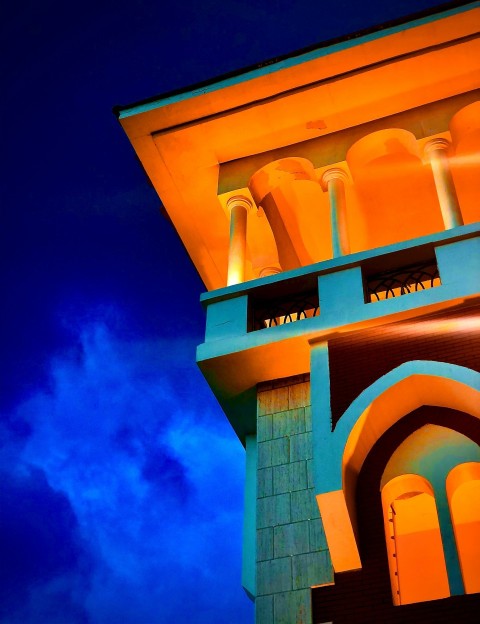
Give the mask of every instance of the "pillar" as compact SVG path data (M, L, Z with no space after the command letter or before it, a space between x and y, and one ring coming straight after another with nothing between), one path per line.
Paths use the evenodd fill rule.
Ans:
M243 196L235 196L228 199L227 206L230 211L230 238L228 258L227 287L228 286L244 282L245 278L246 244L247 222L247 216L248 210L252 205L249 199Z
M346 213L345 182L348 178L344 170L337 168L331 168L323 173L321 181L323 188L328 191L329 197L332 234L332 239L333 257L339 257L350 253L347 228Z
M446 229L450 229L464 224L454 184L447 153L450 146L449 142L445 139L441 138L434 138L425 145L425 154L431 166L444 224Z

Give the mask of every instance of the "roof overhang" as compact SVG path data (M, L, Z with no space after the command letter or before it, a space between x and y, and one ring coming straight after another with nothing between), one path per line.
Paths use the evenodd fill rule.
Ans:
M283 154L298 155L298 144L323 140L335 133L472 91L480 85L478 72L480 9L476 3L300 54L197 89L124 108L119 113L119 119L137 154L208 290L225 286L228 243L228 217L218 195L246 186L245 176L254 166L259 154L274 161L277 150ZM447 128L435 128L433 132L442 132Z

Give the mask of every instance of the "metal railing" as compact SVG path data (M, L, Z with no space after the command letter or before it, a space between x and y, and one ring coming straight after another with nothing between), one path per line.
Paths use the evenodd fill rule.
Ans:
M255 300L251 302L250 310L251 314L251 331L258 330L290 323L317 316L320 314L319 306L318 291L311 291L307 293L301 293L289 296L285 299L267 300Z
M412 265L392 270L387 271L364 277L365 295L366 303L374 302L392 298L432 288L441 285L438 269L436 262L432 261Z
M298 292L290 285L284 296L280 297L278 284L275 291L269 290L270 287L260 288L255 295L249 297L249 331L256 331L315 317L320 315L318 289L313 289L311 281L308 285L297 283ZM434 259L424 262L373 273L364 273L363 278L365 302L369 303L389 299L432 288L441 285L437 264Z

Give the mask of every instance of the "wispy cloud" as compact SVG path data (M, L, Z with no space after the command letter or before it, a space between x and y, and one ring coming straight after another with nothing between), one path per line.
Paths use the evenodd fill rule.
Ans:
M61 598L70 611L69 622L144 624L167 622L243 622L251 618L251 607L240 588L240 547L243 491L244 453L201 376L185 353L194 351L188 340L130 341L119 339L105 323L94 323L81 332L78 348L67 357L55 359L51 366L51 392L39 392L20 406L9 421L23 424L24 436L10 436L10 447L16 449L16 466L8 465L4 469L42 477L43 485L33 503L35 523L44 523L49 500L61 500L71 515L71 521L57 541L67 547L75 542L78 555L71 566L47 568L30 586L28 574L24 579L29 588L30 604L23 594L22 623L42 624L33 614ZM12 529L20 538L27 527L18 522ZM20 519L25 510L16 511Z

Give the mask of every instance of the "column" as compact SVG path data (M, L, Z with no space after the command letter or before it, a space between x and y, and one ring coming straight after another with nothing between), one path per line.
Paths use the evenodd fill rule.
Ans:
M443 138L434 138L425 145L425 154L431 166L444 224L446 229L450 229L458 226L463 225L463 221L450 167L447 152L450 146L449 142Z
M249 199L243 196L233 196L227 202L227 206L230 211L230 238L228 259L227 286L245 282L246 239L247 225L247 216L248 210L252 205Z
M323 188L328 191L329 196L332 237L333 257L336 258L350 253L347 229L346 212L345 182L348 178L345 171L339 168L333 168L324 172L322 176L321 183Z

